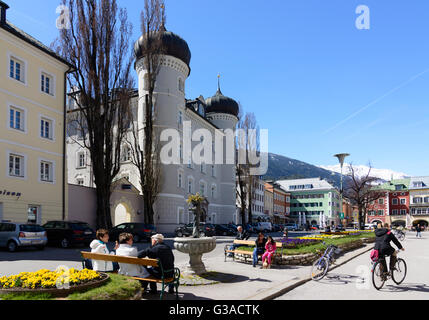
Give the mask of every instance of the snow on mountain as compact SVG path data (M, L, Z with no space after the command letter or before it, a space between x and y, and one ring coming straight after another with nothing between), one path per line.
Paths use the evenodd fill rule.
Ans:
M383 169L371 168L371 176L379 178L385 181L389 181L393 179L402 179L410 176L406 174L401 172L396 172L392 170L388 169ZM366 175L370 168L364 165L352 165L355 170L355 174L360 177ZM336 165L329 165L325 166L321 165L318 167L335 172L341 173L341 168L340 163ZM347 175L349 171L349 164L345 163L343 167L343 175Z

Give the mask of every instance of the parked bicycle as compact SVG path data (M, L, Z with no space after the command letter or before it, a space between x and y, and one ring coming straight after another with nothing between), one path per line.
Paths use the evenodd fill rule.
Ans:
M313 263L311 271L311 278L316 281L318 281L324 278L329 268L329 266L335 262L335 255L337 255L341 253L341 248L340 250L337 246L330 244L332 245L328 245L323 255ZM326 245L325 241L323 244Z
M385 282L391 278L397 285L401 284L404 280L406 276L407 272L407 266L405 260L401 258L397 258L397 260L393 271L387 272L387 267L386 256L382 255L377 260L372 262L372 281L375 288L379 290L383 287ZM395 252L400 253L400 249Z
M398 240L403 241L405 240L405 232L399 229L394 229L392 230L395 236Z

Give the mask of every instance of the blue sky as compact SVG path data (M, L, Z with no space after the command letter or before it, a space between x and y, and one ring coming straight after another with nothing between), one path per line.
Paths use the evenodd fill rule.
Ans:
M337 164L334 153L347 152L351 154L349 160L356 164L366 164L370 161L373 167L391 169L413 175L429 175L429 0L402 1L376 0L273 0L264 2L253 0L166 0L167 29L178 34L186 40L192 52L191 73L186 85L186 96L193 99L201 94L206 98L216 92L218 72L222 74L221 85L223 93L239 101L246 111L255 113L260 128L269 129L269 151L314 164ZM5 0L12 7L8 12L8 20L48 45L59 34L55 27L57 0L45 0L36 4L29 0ZM134 25L134 40L140 35L140 13L143 1L119 0L119 5L128 9L129 19ZM357 5L367 5L370 10L370 30L358 30L355 25Z

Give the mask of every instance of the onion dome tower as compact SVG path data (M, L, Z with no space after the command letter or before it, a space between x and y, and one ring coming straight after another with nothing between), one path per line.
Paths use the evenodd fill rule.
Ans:
M226 96L221 92L220 85L219 75L218 77L218 89L215 95L207 99L206 100L206 110L207 118L211 120L215 125L221 129L235 129L238 121L239 110L239 106L237 102L233 99Z

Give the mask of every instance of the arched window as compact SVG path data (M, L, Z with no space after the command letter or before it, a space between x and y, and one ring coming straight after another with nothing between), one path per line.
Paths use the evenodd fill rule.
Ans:
M179 77L178 82L178 90L183 93L185 92L184 82L182 78Z
M217 188L215 184L214 183L211 187L211 195L212 199L216 199L217 197Z
M125 144L122 148L122 152L121 159L122 162L127 162L131 160L131 149L129 145Z
M193 194L194 188L194 179L192 177L188 177L188 183L187 190L189 194Z
M206 195L206 183L204 181L200 181L199 188L199 192L201 196L205 197Z

